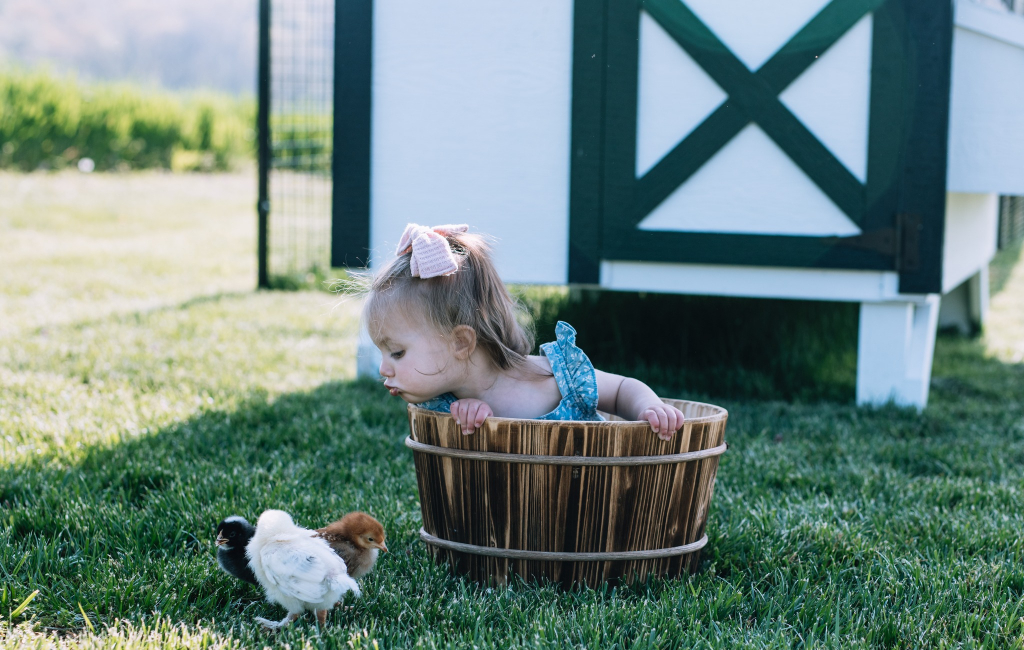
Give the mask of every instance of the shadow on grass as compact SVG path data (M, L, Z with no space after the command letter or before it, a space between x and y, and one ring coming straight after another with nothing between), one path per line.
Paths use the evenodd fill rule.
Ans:
M254 615L279 617L281 608L263 603L257 590L225 576L215 564L213 537L217 520L234 513L253 519L266 507L287 509L301 525L318 526L349 510L366 509L386 523L391 551L366 581L364 598L354 610L334 612L331 627L319 640L329 647L344 647L350 633L368 627L388 647L409 647L419 640L501 647L488 633L545 647L543 634L595 646L640 644L654 628L696 644L713 622L722 648L786 631L787 646L813 638L822 625L855 640L909 647L965 638L981 638L1013 616L1024 588L1019 530L1024 498L1018 489L1024 464L1024 367L987 358L979 341L942 336L938 344L932 405L922 414L899 408L859 409L816 386L824 375L811 363L819 354L844 368L842 351L851 331L845 306L795 305L807 322L823 325L818 334L786 319L781 302L690 300L667 304L677 318L702 312L708 319L689 318L691 337L683 350L701 361L692 375L668 370L661 391L702 391L698 377L726 397L713 399L730 409L729 452L723 458L708 523L709 544L701 573L691 579L648 582L617 591L602 588L568 593L516 583L511 590L490 592L452 577L429 560L416 534L421 522L411 453L401 444L408 427L403 403L388 396L376 382L336 382L273 399L254 393L229 410L206 410L157 432L86 450L74 463L40 456L0 470L0 574L4 583L42 591L29 610L44 627L77 631L86 625L80 607L98 628L121 619L148 621L158 617L234 631L249 646L267 641L251 624ZM583 297L550 312L578 326L582 347L607 367L631 362L596 334L638 346L638 363L676 363L653 338L646 313L629 310L626 325L600 327L594 312L623 313L628 305L622 294L595 298L599 311ZM713 359L762 359L757 381L741 373L715 375ZM803 347L782 360L757 349L787 341ZM304 644L317 630L300 624L277 640ZM765 401L788 392L811 403ZM755 342L740 343L736 331L750 333ZM905 616L876 619L880 612L906 612ZM969 580L971 597L965 599L960 579ZM947 621L942 629L928 627L931 620Z
M1014 412L1024 401L1024 364L1004 362L988 355L983 340L950 333L941 335L937 338L935 360L932 374L929 407L960 412L983 411L998 411Z
M379 606L388 610L408 584L428 585L435 595L466 587L429 562L416 536L420 520L412 457L402 443L408 427L403 403L390 398L375 381L334 382L270 401L256 394L229 412L209 410L155 433L88 450L74 466L43 458L0 470L0 503L3 513L0 565L12 583L43 590L36 605L40 620L53 627L81 628L80 602L94 621L110 622L118 618L145 619L159 612L176 620L250 620L255 614L274 616L277 608L260 603L258 591L224 576L216 567L212 542L216 521L234 513L253 519L266 507L288 510L300 524L314 528L354 508L370 511L387 524L391 549L378 576L370 576L369 603L382 585L397 592L386 596ZM933 405L923 414L899 408L859 409L850 405L728 401L730 453L723 460L708 530L711 541L704 565L710 579L738 574L740 584L756 580L753 562L765 562L777 544L741 531L758 520L766 536L779 523L757 510L767 502L798 504L827 499L895 499L888 486L926 478L1008 480L1024 462L1019 395L1024 394L1024 367L984 358L978 342L953 338L939 342L946 362L937 364ZM970 497L961 488L934 500L947 509ZM681 587L660 584L627 589L636 597ZM371 619L356 613L341 619L363 626Z
M584 290L561 293L522 286L516 290L535 319L538 342L553 340L555 323L563 319L578 331L578 344L600 369L640 378L665 396L705 399L772 400L851 403L855 397L859 303L740 298ZM940 368L972 375L991 365L979 347L941 336L935 359ZM1005 290L1013 271L1021 260L1024 242L999 252L989 268L993 296ZM941 359L948 350L955 350L956 370ZM954 380L941 375L937 387L950 386Z
M519 292L537 324L537 341L552 341L557 320L569 322L578 331L578 344L600 369L642 379L664 396L704 399L742 399L852 402L855 388L858 304L582 290L560 295L526 288Z
M80 602L97 626L121 618L146 619L158 613L184 621L234 616L235 598L274 617L278 610L258 604L259 592L222 574L216 565L212 538L219 519L237 513L253 521L264 508L281 508L291 513L299 524L318 528L348 511L365 509L387 522L391 549L384 562L405 564L416 547L419 513L412 460L402 442L407 428L404 405L390 398L374 381L328 383L308 392L286 394L271 402L256 394L229 412L210 410L151 434L124 438L117 444L89 449L77 462L68 466L55 459L31 459L23 464L0 468L0 539L0 575L16 584L42 590L33 607L42 623L57 628L82 628Z

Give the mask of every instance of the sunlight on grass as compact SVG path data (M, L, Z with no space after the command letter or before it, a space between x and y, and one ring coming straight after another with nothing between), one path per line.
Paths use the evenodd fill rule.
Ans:
M1023 259L1024 243L1018 243L1013 247L1000 251L993 263L991 272L994 294L991 299L989 319L985 326L984 337L986 349L988 353L1006 363L1024 363L1024 263Z
M255 174L177 175L156 172L128 174L84 174L68 171L56 174L0 172L0 251L4 286L0 293L0 335L10 335L28 328L57 325L180 303L197 296L251 290L256 283L255 232Z
M149 624L135 625L130 622L120 625L115 625L99 632L90 632L68 636L36 631L27 623L5 631L0 638L0 650L11 650L27 648L42 650L87 650L116 647L120 650L179 650L187 648L201 648L211 650L229 650L240 647L239 639L199 626L191 628L164 620Z
M355 361L355 332L359 304L351 302L334 306L334 299L320 292L300 293L255 293L216 297L187 304L74 325L55 326L21 339L18 345L0 346L0 382L7 388L0 400L0 418L8 431L0 444L0 460L12 461L33 454L75 459L75 450L146 433L208 409L232 409L246 396L257 392L271 399L286 392L309 389L326 381L352 378Z

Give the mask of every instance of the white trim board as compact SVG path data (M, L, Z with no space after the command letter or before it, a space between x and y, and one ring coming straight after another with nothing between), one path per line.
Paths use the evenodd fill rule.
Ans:
M713 295L741 297L819 300L849 302L908 302L923 303L929 299L926 294L899 294L898 289L899 275L894 272L714 265L680 264L617 261L601 261L600 287L613 290L659 292L698 295Z

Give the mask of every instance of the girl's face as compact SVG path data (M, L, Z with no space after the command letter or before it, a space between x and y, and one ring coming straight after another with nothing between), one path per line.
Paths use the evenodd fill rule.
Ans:
M377 334L374 342L383 355L379 371L385 379L384 384L393 395L398 395L408 403L419 403L450 391L455 370L459 363L452 357L449 343L426 324L415 325L399 314L395 314Z

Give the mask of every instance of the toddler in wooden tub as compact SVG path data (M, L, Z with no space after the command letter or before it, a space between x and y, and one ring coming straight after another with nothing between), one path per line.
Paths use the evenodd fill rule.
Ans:
M556 325L556 341L540 345L542 356L529 355L535 341L517 317L523 309L507 291L492 262L487 244L481 236L469 233L466 225L425 226L408 224L397 248L398 257L372 277L364 314L370 336L383 355L379 371L391 394L427 409L451 413L465 434L473 433L489 416L549 420L603 420L598 409L629 420L646 420L661 439L668 440L685 422L681 410L663 403L649 387L638 380L598 370L575 344L576 331L563 321Z

